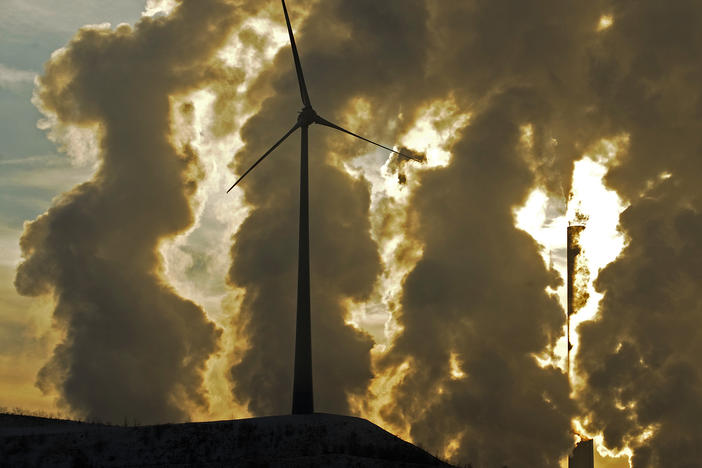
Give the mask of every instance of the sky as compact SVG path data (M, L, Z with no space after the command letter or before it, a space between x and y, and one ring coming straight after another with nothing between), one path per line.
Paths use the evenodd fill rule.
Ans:
M313 362L317 411L360 415L450 460L479 467L557 467L579 436L595 438L600 467L696 467L702 402L700 266L700 191L702 6L693 1L556 1L290 1L288 6L312 103L319 115L377 141L427 158L421 165L318 125L310 127L310 225ZM172 422L280 414L289 412L297 267L298 136L291 137L227 196L225 189L294 124L301 105L280 4L248 0L51 1L4 0L0 29L0 241L0 405L108 421ZM584 223L577 281L588 297L571 320L571 370L565 370L565 230L569 223Z

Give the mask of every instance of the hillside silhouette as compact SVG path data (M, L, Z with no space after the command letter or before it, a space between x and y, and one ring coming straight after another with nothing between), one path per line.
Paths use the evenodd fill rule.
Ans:
M366 420L354 417L317 413L306 415L286 415L225 421L141 426L116 426L11 414L0 414L0 467L45 466L88 467L149 466L210 467L226 466L317 467L447 467L451 466L410 443L404 441Z

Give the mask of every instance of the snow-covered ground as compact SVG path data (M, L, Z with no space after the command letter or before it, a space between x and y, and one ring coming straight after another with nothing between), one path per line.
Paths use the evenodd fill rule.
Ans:
M449 466L422 450L398 438L366 420L354 417L326 414L276 416L225 421L128 427L113 426L17 416L5 418L0 414L0 466L55 466L59 467L90 466L120 467L127 466L204 466L345 467L368 467L395 466L400 467Z

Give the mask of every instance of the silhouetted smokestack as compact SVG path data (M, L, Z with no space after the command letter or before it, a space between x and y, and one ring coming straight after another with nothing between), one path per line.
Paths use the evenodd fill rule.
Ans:
M574 306L574 284L575 262L578 255L581 251L579 243L580 233L585 229L585 225L569 225L567 228L567 312L569 316L575 313Z
M575 224L567 226L567 347L567 375L570 383L570 354L572 347L570 339L570 318L582 305L581 300L576 308L576 302L575 277L577 256L581 253L580 240L580 234L585 229L584 225ZM594 454L593 449L594 445L592 440L582 440L576 444L572 454L568 459L568 468L594 468Z
M593 440L581 440L576 446L572 454L568 459L568 468L594 468L594 444Z
M585 229L585 225L569 225L567 228L567 360L566 367L568 378L570 382L570 353L572 346L570 339L570 316L576 312L574 300L574 283L576 259L581 251L579 243L580 233Z

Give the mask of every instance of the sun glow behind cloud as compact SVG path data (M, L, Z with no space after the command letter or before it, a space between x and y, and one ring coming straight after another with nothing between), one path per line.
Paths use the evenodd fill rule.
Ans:
M208 362L205 380L210 402L210 412L204 413L196 408L191 409L191 418L202 419L247 415L245 409L232 403L230 386L224 377L228 364L227 354L234 348L234 336L228 322L228 311L224 306L229 296L235 296L240 292L231 290L224 281L228 267L228 250L231 238L250 211L239 192L227 198L223 194L231 175L227 168L227 164L232 154L242 145L237 135L219 139L208 137L212 106L215 96L206 89L181 98L172 100L172 109L192 106L190 120L177 111L173 112L173 132L176 146L182 151L188 144L198 152L204 176L191 200L195 221L189 229L174 238L162 243L160 249L164 262L164 276L179 294L201 305L211 320L224 330L220 345L222 351L212 356Z
M370 333L376 341L375 351L382 352L400 328L393 314L401 299L403 281L421 257L422 247L409 230L411 224L408 218L410 196L419 183L420 172L446 166L450 163L450 148L455 139L458 130L468 124L470 115L459 110L452 96L429 103L419 112L413 126L398 139L401 145L426 156L426 162L422 164L405 160L385 151L371 147L369 152L343 164L344 169L355 178L363 177L370 182L371 190L371 216L372 236L378 244L384 271L377 282L370 300L363 303L348 303L349 323ZM356 99L350 107L344 123L351 128L362 127L371 114L369 103Z
M611 15L602 15L599 20L597 28L597 31L602 31L609 28L613 25L614 21L613 16Z
M449 361L451 378L453 380L459 380L463 379L467 377L466 373L462 369L460 360L458 354L455 352L451 352Z
M401 145L426 156L425 164L406 161L384 151L374 149L344 165L345 170L355 178L363 177L370 182L371 196L371 233L379 248L383 270L368 301L361 303L348 301L347 308L349 312L348 323L366 331L374 337L376 344L371 352L374 361L381 357L396 334L402 330L396 316L400 309L404 280L421 258L424 246L413 235L410 202L413 191L420 185L421 172L448 166L451 160L450 148L458 136L459 130L469 124L470 114L461 111L451 96L428 103L419 113L413 125L398 141ZM393 390L412 370L413 363L408 360L384 373L375 372L367 395L351 397L350 404L354 412L391 430L403 439L411 441L409 421L401 425L384 420L381 409L389 404ZM361 127L371 114L363 101L352 104L347 120ZM456 356L452 354L446 380L466 378ZM456 450L457 438L445 448L450 454Z
M142 13L142 17L149 17L161 15L168 15L178 4L177 0L147 0L144 9Z
M205 412L198 408L191 409L191 417L196 420L206 420L216 418L236 418L250 416L244 405L232 401L231 385L227 377L230 365L246 350L246 338L238 336L230 321L238 312L244 291L227 284L226 279L230 261L231 240L252 209L246 205L241 191L225 192L235 178L229 166L232 157L243 145L239 131L248 118L257 112L260 102L252 103L243 98L248 87L271 62L276 53L286 44L287 36L284 27L263 17L247 18L242 28L267 38L266 46L262 51L243 41L240 35L233 35L227 45L217 55L227 65L245 71L245 76L234 90L229 90L235 97L227 103L226 116L215 113L216 91L209 88L197 91L189 95L172 98L172 133L175 146L183 152L188 144L197 152L204 176L190 202L194 212L194 222L188 230L161 244L160 251L164 261L164 277L181 295L202 305L209 318L224 330L220 344L220 352L211 357L207 365L205 384L209 395L210 409ZM213 135L214 125L227 117L230 132L223 136Z
M622 137L604 142L590 154L585 155L581 160L576 161L573 176L572 197L568 204L566 218L570 222L576 219L578 213L584 214L587 218L584 231L580 234L580 242L587 267L591 274L587 289L591 296L586 304L571 320L574 348L573 353L577 350L577 334L573 332L582 321L593 319L602 296L594 288L593 284L600 270L616 259L625 246L625 237L617 230L619 214L627 207L616 193L604 186L603 181L608 165L614 162L618 151L626 145L626 137Z
M460 110L452 95L447 98L431 102L421 111L414 125L406 134L401 137L401 144L425 153L427 160L424 167L428 168L443 167L449 164L451 156L449 149L451 143L455 140L457 131L465 126L470 120L471 114Z
M579 214L587 218L580 242L587 267L592 274L587 286L590 297L586 305L571 318L571 340L577 348L577 325L583 321L594 319L601 296L594 289L593 284L599 271L616 258L625 246L625 239L617 229L619 215L626 207L617 194L604 185L603 179L610 165L616 163L616 154L626 146L626 136L604 141L587 152L582 158L574 163L573 180L570 200L564 213L565 201L558 198L549 197L542 188L535 188L526 200L525 204L514 211L515 225L528 233L540 244L542 257L548 267L551 263L565 281L566 274L566 260L565 253L566 229L569 223L574 222ZM564 337L555 350L559 360L559 365L564 368L566 345ZM554 291L548 291L557 294L565 312L566 306L566 288L564 283ZM554 205L562 214L554 214Z
M616 165L617 154L624 150L628 141L626 135L603 141L586 152L581 159L575 162L572 178L571 195L564 214L565 201L548 196L542 188L536 188L529 196L524 205L514 211L515 225L528 233L540 244L542 257L546 265L556 269L565 282L554 291L549 289L549 293L557 295L565 313L566 307L566 261L565 250L567 226L580 218L585 218L585 228L579 237L585 264L590 273L587 285L589 298L584 306L571 317L571 341L573 345L571 356L576 355L579 342L577 328L580 323L595 319L602 295L594 289L594 283L600 270L617 258L627 243L623 235L618 229L619 215L627 207L616 193L605 186L603 180L610 166ZM594 438L599 455L607 457L631 456L631 451L627 449L620 453L611 452L604 447L601 435L584 433L583 425L578 421L574 421L574 426L578 432ZM564 335L559 341L554 351L556 358L555 362L547 356L537 358L542 365L555 364L565 371L566 347L565 330ZM575 372L571 375L575 392L582 383ZM554 205L560 208L560 215L549 215Z
M582 236L583 258L591 271L589 290L601 267L617 255L608 237L616 230L616 216L603 216L615 212L612 206L622 202L616 196L608 198L606 191L600 194L602 175L611 164L617 164L617 156L611 157L606 142L584 154L577 145L581 135L598 138L615 128L631 130L633 151L621 160L621 167L610 181L632 200L632 206L623 220L641 222L634 227L626 227L632 238L631 256L623 259L605 282L604 274L600 276L602 286L613 301L610 315L601 300L598 313L598 294L589 291L590 300L573 318L573 340L576 346L586 345L580 351L607 357L606 343L614 343L611 347L616 354L616 341L645 343L641 349L650 349L651 336L660 336L660 324L653 323L651 335L640 326L650 315L646 311L657 304L652 300L640 301L645 306L641 312L628 305L640 298L643 290L626 289L629 274L636 278L639 260L646 261L653 252L659 252L659 240L648 235L654 233L646 222L650 209L661 209L661 223L673 222L680 215L674 211L683 203L690 203L691 216L699 212L689 200L691 185L685 174L694 174L694 131L696 114L684 112L689 106L677 104L694 103L695 86L689 82L691 62L696 46L690 42L688 28L696 26L686 19L699 17L689 2L682 8L665 8L653 2L626 11L589 3L574 9L559 10L555 4L545 9L536 9L523 30L524 20L512 26L503 18L491 15L492 9L433 8L420 2L416 11L411 8L384 8L378 12L394 20L377 27L369 20L371 11L356 13L346 6L341 9L322 3L313 13L318 19L301 28L303 63L312 65L310 78L326 64L341 63L353 66L350 60L335 61L337 52L349 52L348 44L361 45L357 59L365 59L363 52L379 52L384 43L398 48L399 54L391 48L390 54L407 62L377 61L390 64L383 72L354 77L348 82L362 92L366 83L376 85L381 76L389 79L388 85L399 91L393 101L406 114L396 117L378 112L384 117L381 122L370 120L370 113L389 109L380 106L386 104L382 95L365 94L366 100L351 101L350 114L358 119L359 124L368 123L381 127L378 133L370 131L367 135L389 145L402 143L414 149L424 148L428 154L428 163L423 167L410 162L400 163L386 152L357 143L353 150L368 153L355 161L348 161L349 151L337 151L342 161L354 166L349 172L364 179L353 185L367 198L365 179L369 180L373 193L372 223L373 235L379 249L378 257L373 256L373 266L377 268L380 256L384 273L377 278L376 290L370 300L359 303L348 302L348 322L372 333L376 340L375 355L381 355L403 324L407 327L408 336L423 338L430 328L419 327L418 334L414 335L407 307L403 317L398 314L402 305L402 285L418 260L433 253L435 245L427 235L426 247L422 241L423 237L415 236L413 225L428 219L443 221L446 217L430 217L442 207L426 202L421 212L410 204L418 201L415 188L421 183L428 185L438 174L452 174L457 166L445 170L440 167L457 163L463 158L458 155L452 156L450 144L441 145L436 134L459 133L454 129L446 129L435 122L443 117L450 120L456 116L449 98L428 106L419 116L410 114L408 104L414 106L418 99L427 99L428 93L446 93L450 87L462 101L471 98L471 92L485 84L485 96L495 96L513 85L528 83L528 94L534 98L525 114L518 108L518 119L534 119L534 127L524 128L524 145L533 149L528 165L537 179L556 167L562 168L574 147L579 148L581 159L574 166L576 174L574 192L566 213L566 197L550 184L551 192L536 190L530 194L524 206L515 215L515 223L534 237L543 247L540 254L545 264L552 265L555 270L565 271L565 229L577 212L586 213L588 225ZM188 230L163 245L161 285L172 285L183 296L200 303L212 319L228 332L238 327L227 319L240 308L241 293L225 284L232 234L249 213L249 209L237 194L223 196L220 185L226 188L235 176L227 165L241 144L238 135L241 120L271 88L282 86L280 97L291 98L296 93L292 63L279 2L263 5L224 1L226 5L235 6L232 17L219 15L220 20L237 22L237 29L225 50L217 56L232 69L241 68L245 79L226 73L217 79L217 84L193 95L173 97L174 144L185 154L186 143L196 150L203 175L199 188L191 194L192 212L179 227L195 222ZM584 403L582 409L592 415L592 424L584 424L593 432L607 424L610 429L613 422L630 435L631 441L641 433L640 424L629 417L617 419L618 409L634 417L645 418L641 403L653 391L659 392L666 389L654 389L634 396L629 400L615 397L610 402L612 407L603 409L598 404L615 385L592 386L587 393L582 392L583 379L594 372L599 376L598 366L603 365L613 380L622 372L599 359L585 360L580 356L578 362L583 376L574 376L573 400ZM452 385L470 389L479 382L479 374L473 370L470 353L459 354L468 373L463 381L456 381L461 372L460 362L450 359L448 353L455 350L438 334L434 338L446 352L421 364L409 362L402 372L393 373L394 380L386 379L383 385L376 386L384 397L403 374L409 383L418 369L441 365L436 385L417 383L412 389L420 388L430 393L443 386L447 396ZM63 135L57 136L57 143L65 145L73 163L84 166L81 173L87 173L97 160L100 128L72 127L60 130L56 123L48 123L49 127ZM690 422L669 411L654 420L663 421L660 431L649 441L641 454L652 453L659 458L676 451L676 441L670 439L669 421L675 431ZM209 369L208 385L212 401L222 396L222 401L213 403L213 411L205 415L193 413L195 417L209 418L212 414L231 417L223 408L232 405L227 379L231 369L227 366L215 370L214 358ZM170 11L179 5L188 5L180 0L143 0L130 9L137 14L145 8L144 16L155 16L157 20L143 22L157 24L170 22ZM32 185L24 185L22 190L33 193L24 199L32 204L30 208L20 207L24 212L37 211L39 188L45 193L49 193L44 186L36 188L33 183L49 184L55 172L52 167L38 172L22 171L22 177L33 178ZM557 329L549 329L549 336L555 336L544 353L536 357L543 365L554 364L563 366L566 343L564 338L555 346L559 333ZM258 45L270 42L272 50L279 50L279 69L271 70L259 58L260 48L245 46L246 38L264 37ZM656 352L657 357L667 353L674 358L662 362L695 361L685 343L672 351L668 345L677 341L663 340ZM231 365L231 349L247 348L246 340L224 336L220 343L222 356L228 353ZM641 45L651 45L662 61L659 68L643 66L641 51L650 49ZM684 281L684 291L666 291L666 295L675 299L684 293L691 300L695 299L695 288L686 289L695 281ZM221 109L211 109L221 103L222 89L228 85L228 120L215 117L222 116ZM511 54L510 44L526 37L532 38L518 58ZM22 90L29 90L30 72L10 75L10 83L24 83ZM579 339L577 327L589 322L588 330L593 330L591 345ZM97 23L108 19L116 25L121 18L83 15L81 22ZM408 70L404 78L418 78L407 74L420 70L418 81L398 80L396 86L390 82L397 78L396 70ZM674 274L668 278L677 278L677 262L668 264L658 261L651 271L660 272L667 265ZM550 138L549 129L540 127L551 118L558 119L552 135L557 135L561 144ZM255 21L239 23L247 14L260 7L266 10ZM413 128L399 138L385 138L391 134L397 134L399 125L413 124ZM255 88L249 86L249 80L262 68L267 70ZM696 386L689 381L682 394L679 387L671 389L669 395L685 395ZM465 60L450 60L452 51L464 58L469 56L472 66L464 67ZM478 37L484 39L495 46L487 56ZM565 302L565 286L549 291ZM542 71L553 69L550 65L559 63L557 76L545 76ZM227 130L217 133L210 128L215 118ZM651 89L661 89L666 91L652 101L647 92ZM365 294L370 289L377 269L366 277ZM419 291L434 278L429 277L415 289L416 285L405 291ZM563 420L558 433L567 436L567 421ZM680 310L691 310L687 304L667 301L672 306L680 305ZM264 123L278 112L277 108L268 114L262 113ZM570 179L572 167L560 173L561 178ZM422 172L431 165L436 165L435 175ZM521 184L518 194L523 198L529 189ZM305 9L311 2L305 1L291 7ZM591 199L598 200L596 210L586 204ZM596 326L599 319L602 326L610 320L618 327ZM422 191L430 202L436 192ZM30 66L17 62L12 65L22 70ZM193 17L201 17L208 9L199 9ZM550 28L554 20L567 28ZM364 50L367 44L378 44L378 49ZM293 20L297 32L297 19L301 17L296 9ZM477 29L462 27L476 20ZM402 401L400 386L395 394L398 403ZM442 231L453 228L450 217ZM463 420L469 427L475 423L464 415ZM64 30L66 41L75 27ZM408 404L404 414L417 413ZM687 231L690 242L694 243L694 231ZM684 334L689 330L683 321L680 331ZM489 266L496 257L491 255L485 261ZM39 72L41 63L33 64L33 71ZM488 127L480 135L490 134L494 128ZM674 248L681 244L672 238L670 245ZM509 339L493 345L501 349ZM516 453L515 444L503 445ZM650 200L653 195L664 196L662 200ZM507 233L515 235L508 220ZM331 36L327 34L325 24L332 27ZM391 34L374 34L387 28ZM385 365L375 372L384 373L388 369ZM653 125L657 130L654 134L646 130ZM613 334L613 329L620 327L624 332ZM193 109L190 118L186 108L189 104ZM647 24L657 24L661 28L647 28ZM425 147L426 142L434 140L433 147ZM48 206L48 195L43 195L45 199L43 208ZM38 168L39 164L27 163L27 167ZM408 301L413 295L406 292L404 300ZM668 229L662 224L655 224L655 228ZM529 246L532 261L535 248ZM655 41L658 36L665 37L666 41ZM368 226L362 234L367 241ZM349 129L357 126L349 119ZM641 220L632 220L630 216L641 216ZM669 324L671 314L667 314L665 324ZM197 28L203 34L210 28ZM560 80L573 86L560 86ZM12 248L17 251L15 235ZM469 132L466 136L468 144L472 136ZM496 143L512 141L500 138ZM524 199L511 201L521 205ZM433 54L437 49L448 53ZM372 243L369 243L371 253L375 254ZM453 260L450 249L446 258ZM125 65L122 70L129 72L129 65ZM211 64L218 69L220 61ZM658 68L667 70L661 76ZM524 239L525 233L518 233L519 238ZM626 242L623 237L618 237L621 244ZM425 443L420 435L415 440ZM193 43L185 38L182 44ZM676 220L673 229L680 229ZM11 278L4 283L11 287ZM42 328L48 321L39 321ZM77 184L85 179L75 178ZM622 311L632 312L624 317ZM369 344L364 340L366 353ZM645 292L653 292L654 288L648 288ZM47 14L52 9L43 7ZM88 63L87 74L92 74ZM492 103L485 101L489 110ZM497 284L502 275L496 275ZM627 328L633 332L627 337ZM620 143L608 142L616 147ZM194 56L201 56L196 49ZM559 376L556 381L564 383Z

